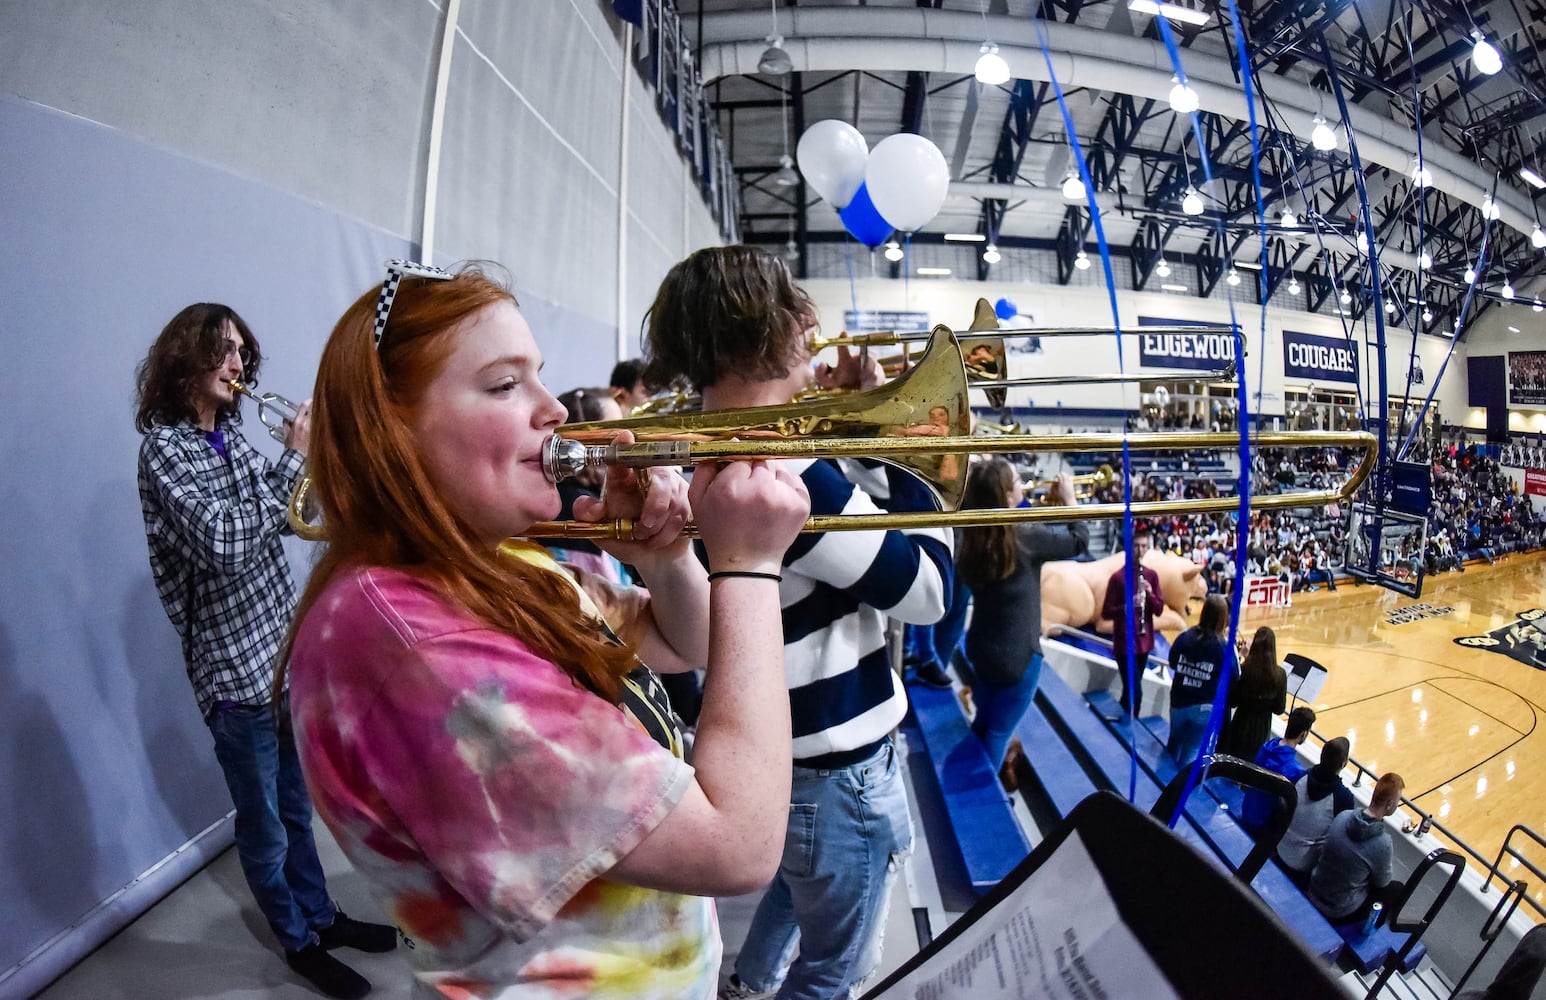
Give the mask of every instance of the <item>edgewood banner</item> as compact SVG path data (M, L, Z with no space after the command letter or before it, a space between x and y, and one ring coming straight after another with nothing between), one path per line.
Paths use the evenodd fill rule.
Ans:
M926 331L930 329L929 316L927 312L913 311L866 310L844 310L844 329L851 333L864 333L889 331L910 332Z
M1507 352L1508 385L1508 400L1511 405L1546 405L1546 351L1528 351L1524 352Z
M1140 364L1146 367L1199 370L1213 370L1226 367L1235 360L1234 333L1226 328L1180 320L1139 316L1139 326L1197 326L1206 328L1194 334L1139 334L1140 348Z
M1527 495L1546 496L1546 470L1526 469L1524 473L1524 490Z
M1284 372L1286 377L1306 379L1319 382L1334 381L1358 384L1359 378L1357 351L1345 340L1284 330L1282 335L1284 348Z

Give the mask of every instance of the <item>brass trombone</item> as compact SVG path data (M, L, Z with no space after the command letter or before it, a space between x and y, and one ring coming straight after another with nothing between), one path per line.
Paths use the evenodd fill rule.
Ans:
M1116 473L1109 464L1102 464L1094 472L1071 477L1078 499L1088 499L1097 491L1117 481ZM1057 479L1030 480L1022 484L1023 493L1033 495L1040 491L1048 491ZM1048 503L1048 493L1042 492L1040 503Z
M812 516L805 532L997 525L1050 520L1092 520L1122 517L1123 504L1027 507L1010 510L959 510L970 455L988 453L1083 453L1121 450L1125 439L1130 450L1236 447L1238 436L1225 432L1052 435L971 435L966 372L959 343L950 329L939 326L919 362L899 379L875 389L791 404L626 419L566 426L547 442L544 466L554 483L594 466L646 467L691 465L695 462L770 459L872 458L895 465L920 478L939 502L939 511ZM1350 447L1362 450L1362 458L1341 488L1253 497L1255 510L1316 506L1349 501L1375 466L1375 438L1367 432L1258 432L1249 438L1254 447ZM631 539L632 522L620 519L607 522L538 522L525 536L600 539ZM1235 510L1239 501L1233 497L1135 502L1131 510L1138 516ZM324 527L306 522L303 511L310 484L304 479L291 499L290 521L301 538L324 538ZM633 431L635 443L617 444L617 431Z

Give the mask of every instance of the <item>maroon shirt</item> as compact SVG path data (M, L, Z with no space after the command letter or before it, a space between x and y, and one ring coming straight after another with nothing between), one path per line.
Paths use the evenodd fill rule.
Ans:
M1164 606L1158 577L1153 569L1140 565L1138 570L1149 583L1150 593L1135 609L1135 648L1138 655L1149 653L1154 647L1154 618ZM1101 617L1113 621L1114 648L1119 656L1125 656L1126 634L1125 566L1114 571L1107 583Z

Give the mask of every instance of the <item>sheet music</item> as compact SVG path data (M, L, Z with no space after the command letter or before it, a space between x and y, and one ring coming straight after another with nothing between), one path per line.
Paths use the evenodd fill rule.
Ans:
M1146 951L1121 918L1101 876L1076 831L1061 844L1055 853L1016 890L941 951L883 993L886 998L925 1000L1041 1000L1120 1000L1126 998L1161 1000L1178 997Z

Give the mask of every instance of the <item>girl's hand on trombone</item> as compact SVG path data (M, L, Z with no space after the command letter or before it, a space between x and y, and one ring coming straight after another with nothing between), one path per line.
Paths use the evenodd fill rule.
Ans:
M599 498L582 496L575 499L574 515L577 520L589 522L608 521L621 518L633 521L633 541L598 541L598 545L625 563L640 565L661 557L675 558L688 554L688 541L681 531L691 515L686 481L676 470L667 468L633 469L612 466L607 472L602 494ZM624 430L615 438L619 444L633 443L633 433Z
M733 571L779 574L783 557L810 515L810 499L803 481L785 468L785 462L742 461L718 465L706 461L695 468L690 493L693 516L708 555L709 570L714 572Z

